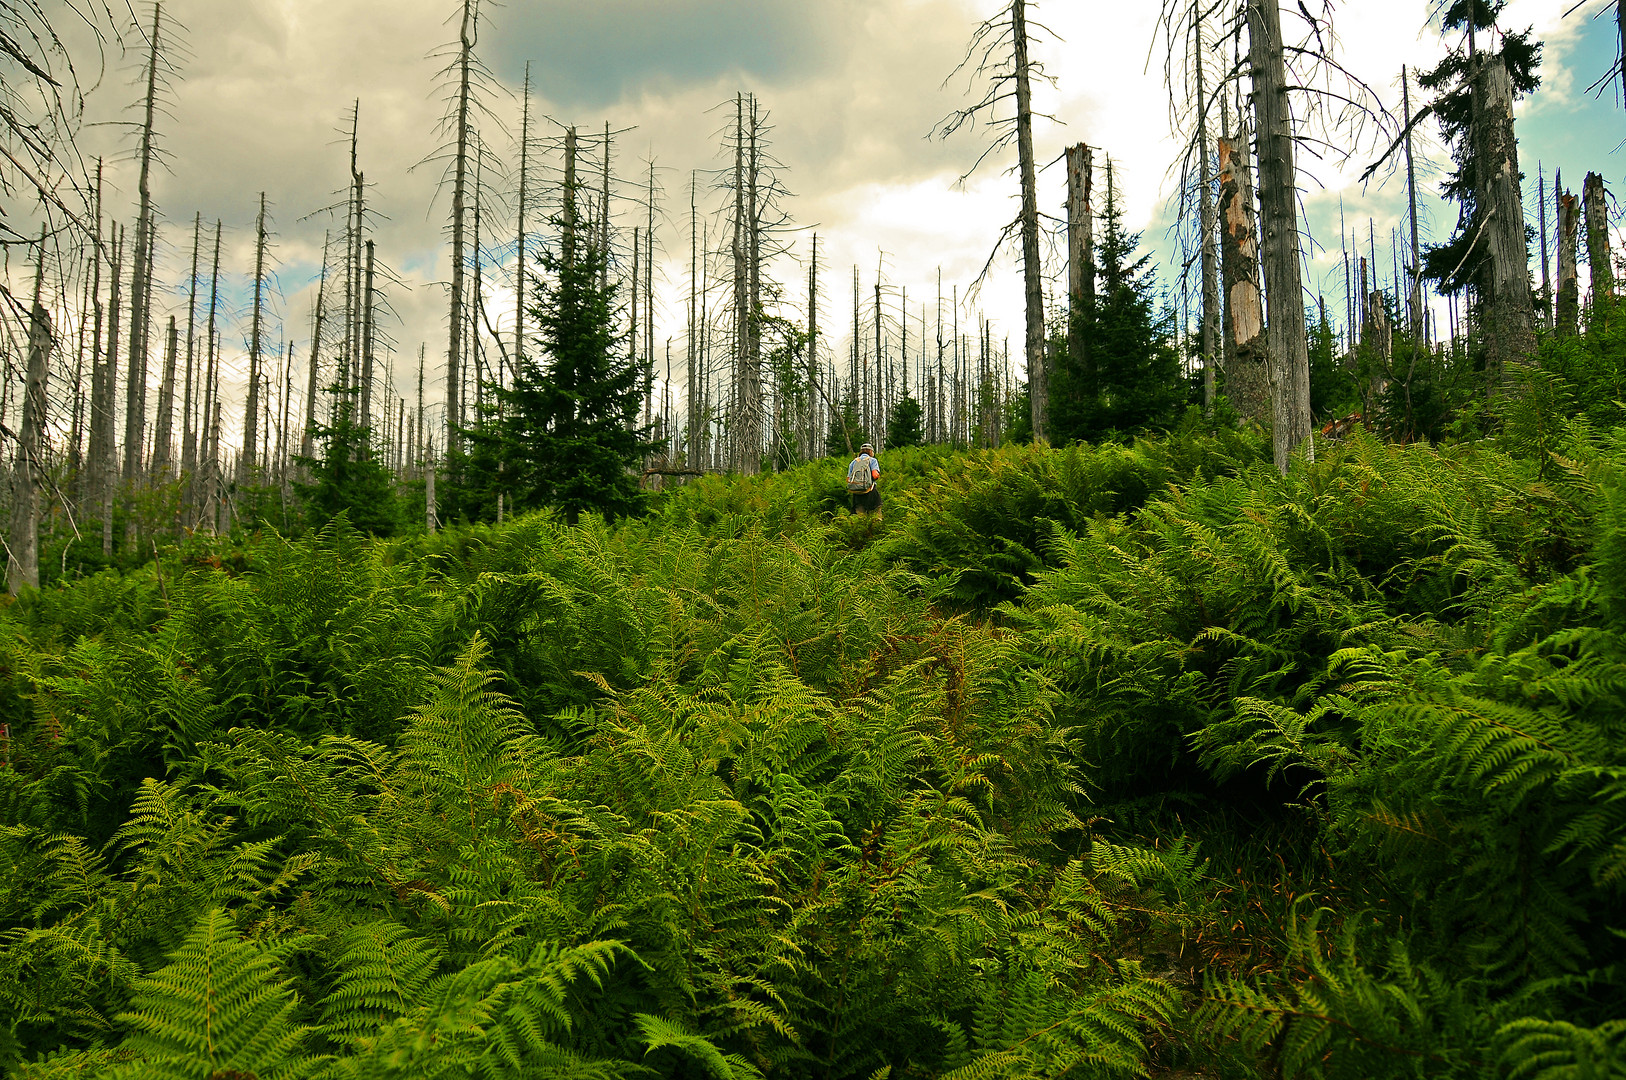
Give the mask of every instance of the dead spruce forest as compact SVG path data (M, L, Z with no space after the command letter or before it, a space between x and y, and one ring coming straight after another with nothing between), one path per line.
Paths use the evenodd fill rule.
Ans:
M718 129L717 157L675 183L628 161L614 124L566 126L534 109L528 72L512 131L493 119L497 81L480 53L505 9L449 0L434 167L450 262L440 340L396 342L400 274L380 244L362 101L340 146L350 179L331 207L298 207L328 230L307 330L271 329L277 296L275 192L254 200L252 268L222 266L224 223L154 198L189 43L163 4L0 0L0 241L5 245L0 442L8 591L0 616L0 1072L21 1078L611 1078L889 1080L1439 1077L1580 1080L1626 1077L1626 327L1606 170L1617 131L1596 133L1597 171L1565 178L1521 158L1514 104L1541 85L1543 45L1495 0L1430 4L1440 55L1381 94L1341 66L1333 45L1352 4L1166 0L1154 47L1181 130L1174 281L1126 224L1111 146L1068 149L1064 217L1039 205L1035 92L1041 3L990 3L960 70L973 88L935 130L1005 176L1016 217L987 244L1016 260L1026 331L1013 343L978 308L974 281L903 283L827 265L794 212L766 101L744 90L702 120ZM1301 200L1332 146L1406 185L1405 227L1340 239L1342 289L1311 293ZM137 67L117 196L87 118L97 50ZM656 232L684 253L680 330L657 329ZM1594 90L1626 94L1626 2L1574 14L1620 47ZM1426 126L1453 221L1425 244L1417 222ZM846 463L869 441L882 459L882 513L851 512Z

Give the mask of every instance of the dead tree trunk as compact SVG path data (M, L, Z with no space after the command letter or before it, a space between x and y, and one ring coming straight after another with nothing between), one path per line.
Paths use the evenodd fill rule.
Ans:
M360 425L364 432L361 444L358 448L358 457L364 459L370 455L372 416L371 404L373 395L374 361L375 245L370 238L365 243L366 255L365 270L362 349L362 372L359 389L360 395Z
M1087 330L1087 324L1094 310L1095 274L1093 259L1093 216L1091 202L1093 175L1093 153L1089 147L1081 143L1067 149L1069 284L1070 315L1068 329L1068 348L1075 369L1083 375L1086 385L1094 385Z
M155 2L149 46L144 114L140 150L140 169L138 185L140 205L132 271L130 346L125 440L124 475L132 483L140 469L144 437L146 375L153 239L153 216L150 183L156 99L156 68L161 29L161 4Z
M1210 149L1208 121L1208 104L1203 57L1203 47L1200 18L1193 18L1198 140L1199 221L1202 232L1200 250L1203 307L1201 324L1203 360L1204 410L1212 416L1216 385L1216 350L1219 346L1217 330L1220 316L1219 284L1215 235L1217 227L1213 188L1213 160Z
M190 478L196 467L196 441L197 429L194 418L195 366L196 293L201 240L201 211L195 215L194 242L188 286L188 311L186 361L183 390L182 418L181 472Z
M1557 201L1558 260L1557 281L1556 326L1559 334L1572 335L1578 333L1579 317L1578 250L1579 244L1580 207L1575 195L1564 190L1559 172L1555 177L1554 189Z
M1410 233L1411 259L1407 297L1408 328L1413 340L1413 348L1425 336L1424 313L1422 297L1420 244L1414 150L1409 99L1409 72L1403 65L1403 104L1406 123L1405 146Z
M1032 98L1029 47L1026 20L1027 0L1012 0L1012 30L1015 58L1014 73L1015 81L1017 138L1021 181L1021 226L1026 306L1026 344L1033 437L1035 442L1044 442L1048 436L1049 386L1045 347L1042 267L1039 246L1038 205L1033 140Z
M174 394L175 381L178 358L179 330L175 317L171 316L169 321L165 361L158 402L158 411L155 421L152 468L155 477L161 478L171 465L173 457L171 444L173 432Z
M1472 132L1476 159L1476 207L1485 258L1479 274L1479 290L1484 322L1488 393L1497 394L1507 370L1524 364L1536 348L1534 306L1529 282L1528 253L1513 117L1512 84L1504 58L1500 54L1480 55L1474 77L1474 115Z
M1270 415L1268 376L1266 372L1264 310L1259 277L1258 243L1252 198L1252 180L1245 135L1219 139L1221 250L1227 316L1225 376L1226 394L1240 417L1263 424Z
M307 385L304 430L301 442L300 456L308 460L314 457L314 442L316 430L317 397L320 375L320 358L325 316L325 291L329 268L329 254L330 236L324 236L324 258L315 306Z
M466 185L468 177L468 151L470 131L471 87L473 52L478 33L476 0L464 0L460 33L459 74L452 221L452 277L450 285L449 335L446 402L447 414L447 450L454 455L460 445L462 416L463 335L466 317L464 307Z
M116 437L116 411L124 237L122 225L114 228L111 269L112 274L107 351L99 385L93 386L92 423L90 454L96 481L96 492L101 502L103 533L103 555L110 558L112 552L113 498L118 481Z
M1589 172L1584 180L1582 200L1591 276L1592 306L1595 319L1602 315L1605 320L1614 292L1614 277L1611 248L1608 230L1608 216L1604 181L1601 175Z
M565 166L563 198L563 237L562 241L563 263L566 268L575 266L577 259L578 230L577 183L577 164L578 142L576 129L572 127L566 131L565 146Z
M264 272L266 241L265 219L266 195L262 192L256 230L256 257L250 343L250 369L248 385L242 460L238 463L240 476L246 478L257 463L260 394Z
M529 61L526 66L524 83L518 188L515 288L516 298L513 363L516 372L523 367L525 345L527 236L528 158L531 97L530 66Z
M15 595L24 587L39 588L39 493L45 478L44 458L46 418L46 381L53 341L51 320L41 301L44 258L47 234L42 226L33 301L30 313L27 368L19 440L13 475L11 515L8 544L8 584L10 592Z
M1256 131L1267 312L1268 369L1271 395L1276 467L1285 475L1294 449L1312 437L1309 385L1309 364L1298 233L1296 166L1278 0L1249 0L1248 25L1253 85L1252 100Z

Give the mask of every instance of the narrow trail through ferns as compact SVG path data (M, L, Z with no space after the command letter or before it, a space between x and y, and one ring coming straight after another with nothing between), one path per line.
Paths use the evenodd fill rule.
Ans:
M203 546L166 553L158 566L25 596L0 615L0 721L9 724L0 796L0 1069L21 1077L337 1077L1011 1078L1187 1076L1576 1078L1626 1076L1626 443L1586 434L1535 453L1504 440L1439 449L1352 439L1282 479L1258 439L1187 431L1126 447L889 454L885 518L843 514L840 468L829 463L758 478L701 478L635 522L567 526L547 516L417 538L368 541L339 523L302 539L267 534L236 554Z

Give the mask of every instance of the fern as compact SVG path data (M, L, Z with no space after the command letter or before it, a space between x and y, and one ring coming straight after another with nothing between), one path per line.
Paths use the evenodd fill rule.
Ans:
M241 940L226 913L218 908L205 913L164 968L136 982L130 1011L120 1017L134 1032L123 1047L138 1060L112 1069L109 1076L193 1078L197 1080L221 1074L251 1074L270 1080L310 1076L321 1062L302 1052L308 1030L293 1022L297 1001L278 975L276 960L258 946Z

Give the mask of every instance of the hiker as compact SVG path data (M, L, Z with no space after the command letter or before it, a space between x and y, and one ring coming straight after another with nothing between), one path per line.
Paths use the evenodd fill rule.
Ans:
M854 513L875 514L881 511L881 499L878 487L878 481L881 474L879 462L873 455L873 446L865 442L860 448L860 454L849 466L847 474L847 489L851 495Z

